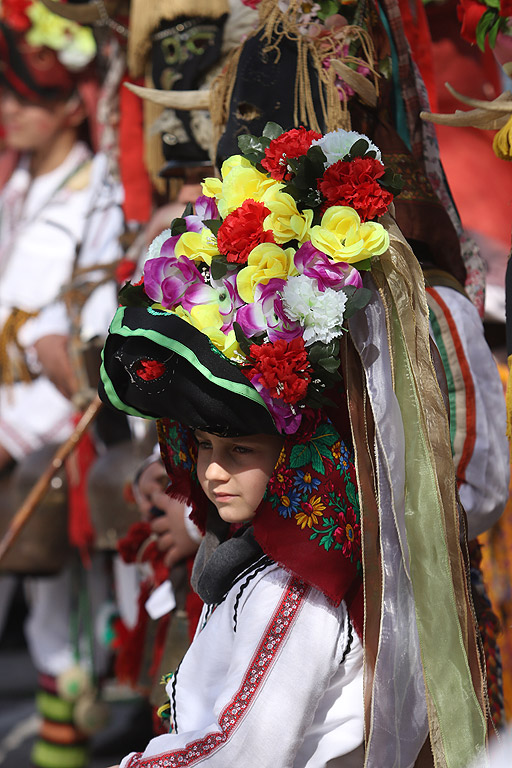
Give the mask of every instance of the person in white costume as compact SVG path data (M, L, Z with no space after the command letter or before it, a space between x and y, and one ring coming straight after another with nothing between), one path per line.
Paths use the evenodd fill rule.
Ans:
M96 78L88 67L96 52L92 32L68 24L64 32L60 21L36 2L25 7L27 38L9 15L10 7L4 9L0 31L1 82L0 115L6 148L2 168L9 157L14 163L0 193L0 331L1 343L0 424L0 471L48 444L63 442L72 433L77 407L73 400L81 384L74 368L70 351L72 339L79 344L105 335L109 316L116 305L116 285L112 277L114 265L121 255L119 237L123 231L122 188L110 178L108 158L94 152L88 139L92 132L82 88L91 94ZM59 728L52 723L49 712L58 700L56 679L77 663L77 640L74 636L70 572L67 568L56 576L25 580L30 607L25 631L32 659L39 675L38 705L44 721L32 755L33 765L86 765L86 735L75 727L67 711ZM78 273L91 285L78 321L68 315L69 286ZM87 589L93 612L106 596L106 574L99 569L89 572ZM105 671L106 651L96 656L97 671ZM66 64L63 50L50 47L55 40L60 44L66 39Z

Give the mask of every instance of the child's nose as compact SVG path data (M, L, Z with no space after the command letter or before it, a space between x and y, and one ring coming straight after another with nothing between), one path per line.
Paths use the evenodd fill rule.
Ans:
M222 463L212 460L208 465L205 472L205 476L207 480L214 481L223 481L229 478L229 473Z

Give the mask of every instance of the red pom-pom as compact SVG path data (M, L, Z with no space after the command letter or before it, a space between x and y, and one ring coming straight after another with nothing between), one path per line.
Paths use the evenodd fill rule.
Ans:
M321 134L311 130L307 130L302 126L297 129L292 129L282 134L277 138L272 140L269 147L265 151L265 156L260 163L271 175L275 180L291 180L292 174L288 172L287 163L288 158L296 159L306 154L313 141L321 138Z
M326 201L324 209L334 205L346 205L355 209L363 222L384 215L393 199L393 195L378 183L378 179L384 175L385 170L382 164L374 158L362 157L349 161L339 161L328 167L318 185Z
M217 234L217 245L220 252L226 256L228 262L245 264L251 251L258 245L265 242L274 242L273 232L263 230L263 221L270 212L263 203L248 199L234 211L228 215L220 227Z
M150 381L155 380L162 376L166 369L165 364L155 360L147 360L141 359L135 369L135 373L141 378L146 381Z

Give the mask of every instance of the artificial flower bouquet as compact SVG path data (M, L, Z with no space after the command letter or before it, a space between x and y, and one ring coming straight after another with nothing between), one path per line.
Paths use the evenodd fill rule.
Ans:
M512 36L512 0L459 0L457 7L458 18L461 23L461 36L470 43L476 43L483 52L486 40L491 48L495 48L498 36Z
M371 292L362 286L361 272L370 269L372 259L389 249L389 233L376 219L387 212L394 196L401 190L401 179L384 167L379 150L366 136L341 130L323 136L303 127L286 131L274 123L268 123L261 138L247 135L238 138L241 153L224 161L220 178L206 178L202 196L151 243L142 282L136 286L128 284L119 293L123 304L135 303L174 313L209 337L213 346L239 366L266 403L280 432L293 433L298 429L305 407L320 408L327 389L339 379L339 340L346 329L346 321L369 302Z

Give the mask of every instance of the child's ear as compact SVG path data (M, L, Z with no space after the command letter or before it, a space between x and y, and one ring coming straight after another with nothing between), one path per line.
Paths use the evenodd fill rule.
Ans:
M79 96L73 95L66 104L67 122L69 127L77 128L83 123L87 116L85 107Z

